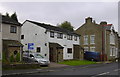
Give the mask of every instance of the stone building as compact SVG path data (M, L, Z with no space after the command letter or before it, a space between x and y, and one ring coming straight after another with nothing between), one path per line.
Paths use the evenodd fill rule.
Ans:
M76 34L77 33L81 35L80 43L81 45L84 49L84 51L100 52L101 54L101 60L112 60L116 58L117 57L118 49L118 36L117 31L116 33L112 24L106 24L108 23L104 21L99 24L98 24L94 21L93 21L91 17L89 17L85 19L85 23L76 30Z
M1 34L2 38L1 36L2 42L0 42L2 44L2 48L1 48L3 55L2 56L8 61L12 60L13 61L18 61L16 59L18 58L20 61L20 57L23 45L20 43L21 29L21 24L18 22L9 17L5 16L2 15L1 18L2 16L2 21L0 27L1 25Z

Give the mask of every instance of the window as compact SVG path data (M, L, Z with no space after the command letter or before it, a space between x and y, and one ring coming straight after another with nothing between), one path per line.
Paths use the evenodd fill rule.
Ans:
M2 29L2 25L0 23L0 33Z
M10 29L10 33L17 33L17 27L15 26L11 26Z
M37 52L39 52L40 54L41 48L39 47L37 47Z
M61 33L57 33L57 38L63 39L63 34Z
M72 48L68 48L67 51L67 53L72 53Z
M85 35L84 38L84 45L88 45L88 35Z
M54 38L54 32L51 31L50 33L50 37Z
M24 39L24 35L21 35L21 39Z
M95 51L95 47L90 47L90 51L94 52Z
M90 44L95 44L95 35L91 35L90 38Z
M114 46L110 46L110 56L115 56L115 47Z
M72 35L67 35L67 39L70 40L72 40Z
M89 48L88 47L84 47L84 51L89 51Z
M77 36L74 36L74 40L77 41Z

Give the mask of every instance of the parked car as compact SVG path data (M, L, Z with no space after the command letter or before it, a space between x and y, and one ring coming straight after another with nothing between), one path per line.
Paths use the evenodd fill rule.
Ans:
M100 61L100 53L98 52L86 51L84 53L84 59L92 61Z
M48 66L50 63L50 61L45 59L43 56L38 53L23 53L23 60L24 62L33 63L39 63L40 65L44 65Z

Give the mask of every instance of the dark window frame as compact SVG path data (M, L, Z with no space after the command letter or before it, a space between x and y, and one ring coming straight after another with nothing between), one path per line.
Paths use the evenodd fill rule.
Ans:
M57 38L62 39L63 39L63 33L57 33Z
M10 26L10 33L17 33L17 26Z
M54 38L54 32L52 31L50 31L50 37Z
M71 35L67 35L67 40L72 40L73 38L73 36Z
M74 36L74 40L77 41L77 36Z

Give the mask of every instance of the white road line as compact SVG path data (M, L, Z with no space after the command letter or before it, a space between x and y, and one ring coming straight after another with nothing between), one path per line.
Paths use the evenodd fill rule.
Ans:
M119 71L120 69L116 69L113 71Z
M97 76L109 74L111 72L103 72L105 73L101 73L97 75L93 76L90 77L97 77Z
M109 72L105 72L103 73L97 75L103 75L111 73Z

